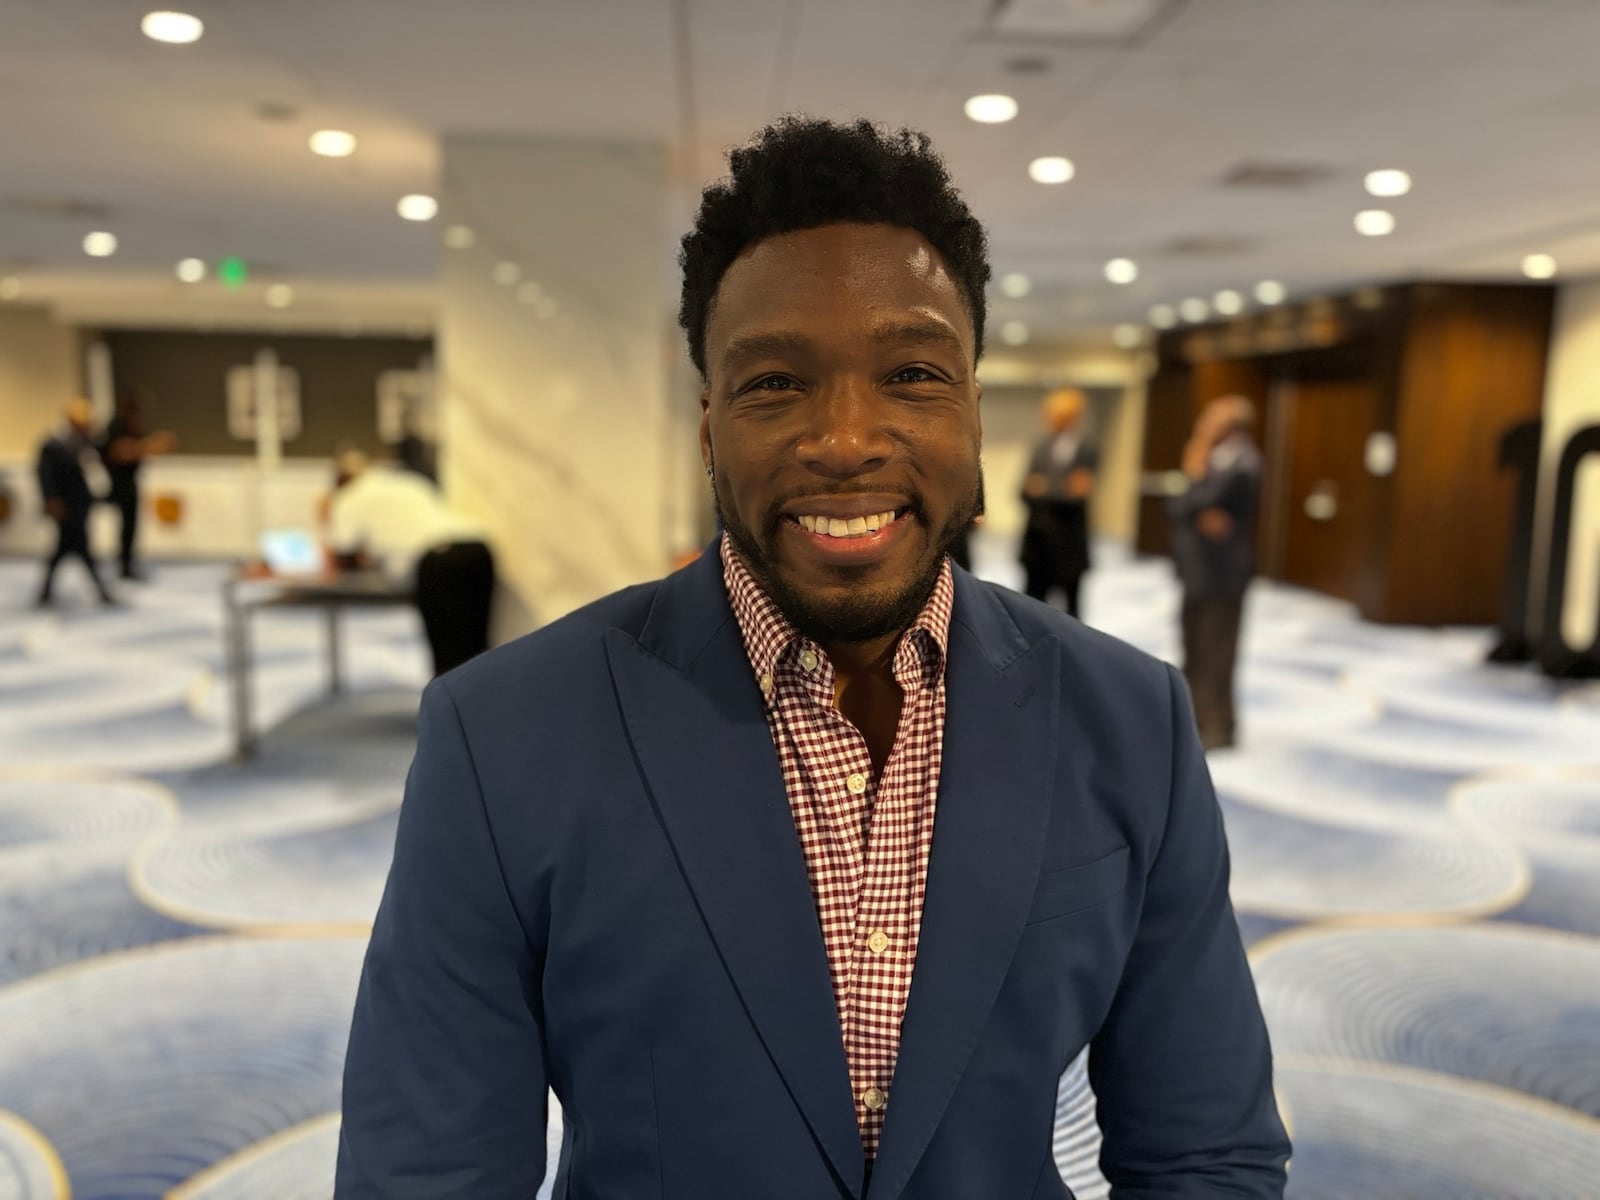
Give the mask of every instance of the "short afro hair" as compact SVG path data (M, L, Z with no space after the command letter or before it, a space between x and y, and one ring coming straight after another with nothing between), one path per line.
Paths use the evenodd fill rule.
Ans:
M975 355L981 358L986 311L985 288L990 277L985 231L952 184L947 170L926 134L905 129L890 131L863 119L847 124L791 115L761 130L750 143L729 152L731 176L706 188L693 229L682 239L679 258L683 279L679 317L695 367L706 377L705 334L716 292L726 271L747 248L771 236L842 222L881 223L916 230L942 255L963 295L975 333Z

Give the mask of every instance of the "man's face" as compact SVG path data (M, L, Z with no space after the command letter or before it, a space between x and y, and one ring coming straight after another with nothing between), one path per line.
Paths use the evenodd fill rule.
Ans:
M715 496L726 531L755 578L801 632L820 642L867 642L902 630L915 620L936 581L946 550L978 511L980 430L972 322L941 256L916 232L888 225L838 224L771 237L750 248L730 267L720 283L707 329L701 441L704 461L715 468Z

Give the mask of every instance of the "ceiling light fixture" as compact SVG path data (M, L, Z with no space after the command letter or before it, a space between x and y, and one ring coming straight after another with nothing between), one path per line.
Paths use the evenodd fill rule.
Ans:
M1226 289L1217 293L1213 298L1213 305L1217 313L1229 316L1240 314L1244 306L1244 299L1240 293L1231 289Z
M1137 348L1143 340L1141 331L1138 326L1130 324L1124 324L1116 327L1113 333L1113 342L1119 349L1130 350Z
M998 94L984 94L971 97L965 102L964 111L968 118L978 123L991 124L1005 123L1015 118L1019 110L1016 100L1008 95Z
M1354 223L1356 230L1364 236L1373 237L1387 236L1394 231L1396 224L1394 216L1385 210L1364 210L1355 217Z
M476 235L474 230L467 226L458 224L449 226L445 229L442 238L444 244L447 248L460 250L472 247L476 241Z
M400 216L408 221L423 222L431 220L438 214L438 203L434 197L423 194L411 194L402 197L398 203L397 208Z
M1190 298L1184 300L1178 308L1183 319L1191 323L1199 323L1204 321L1210 316L1210 306L1201 298Z
M171 11L153 11L146 14L141 22L141 30L147 37L162 43L178 45L192 44L200 39L204 31L204 24L200 19L190 14Z
M1149 310L1148 317L1150 324L1159 331L1173 328L1177 323L1177 313L1171 305L1160 304L1153 307Z
M348 157L353 154L357 146L357 141L353 134L341 130L326 129L316 131L310 136L309 145L312 152L320 156L334 158Z
M1364 181L1367 192L1376 197L1399 197L1409 193L1412 186L1412 179L1406 171L1394 169L1374 170L1367 174Z
M1523 260L1521 266L1523 274L1529 279L1538 280L1547 280L1555 277L1558 271L1558 265L1555 259L1547 254L1537 253L1526 256Z
M197 258L185 258L176 265L175 272L178 278L185 283L197 283L205 278L207 271L206 262Z
M118 241L114 234L107 232L100 231L88 233L83 240L83 249L86 254L95 257L109 257L117 251Z
M1110 261L1105 265L1104 272L1107 279L1114 284L1125 285L1135 282L1139 276L1139 270L1136 264L1132 260L1125 258L1118 258Z
M1001 278L999 286L1002 294L1009 298L1016 299L1021 299L1030 294L1032 287L1031 280L1027 275L1020 273L1010 273Z
M1259 282L1254 291L1257 301L1264 305L1275 306L1283 303L1287 296L1287 290L1282 283L1271 280Z
M1062 157L1039 157L1030 162L1028 172L1031 179L1041 184L1060 184L1072 180L1076 175L1075 165L1069 159Z
M1005 322L1001 327L1000 332L1001 341L1006 345L1016 347L1026 344L1031 336L1031 331L1028 325L1021 321L1013 320Z

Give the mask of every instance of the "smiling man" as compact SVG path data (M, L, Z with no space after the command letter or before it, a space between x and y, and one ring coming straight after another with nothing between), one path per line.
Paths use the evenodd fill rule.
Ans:
M1272 1099L1270 1049L1228 898L1224 834L1182 684L1172 670L1045 607L954 570L946 552L978 510L985 237L923 136L791 118L732 154L732 178L709 188L683 251L682 323L704 383L700 449L725 532L714 551L667 580L622 592L439 680L428 691L389 881L365 965L346 1065L339 1198L529 1200L543 1177L547 1088L562 1100L566 1133L556 1195L598 1200L1033 1200L1068 1197L1050 1147L1058 1076L1086 1045L1104 1139L1102 1166L1116 1197L1279 1197L1289 1148Z

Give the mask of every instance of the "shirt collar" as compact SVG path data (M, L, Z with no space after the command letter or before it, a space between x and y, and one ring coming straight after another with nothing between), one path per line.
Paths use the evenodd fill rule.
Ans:
M792 647L797 654L809 649L825 659L821 648L800 635L748 570L725 532L720 543L724 584L742 636L747 656L764 692L769 692L780 661ZM928 602L895 647L894 672L903 689L910 687L932 667L941 675L948 650L949 627L954 604L954 583L950 564L946 558Z

